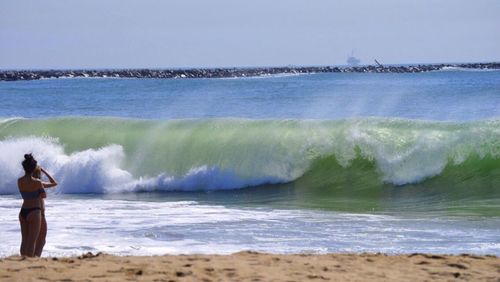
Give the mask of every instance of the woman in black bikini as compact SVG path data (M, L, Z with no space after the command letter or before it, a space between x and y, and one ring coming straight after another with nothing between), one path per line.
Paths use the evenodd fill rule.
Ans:
M23 204L19 216L21 226L22 240L20 251L21 255L32 257L36 256L40 256L45 242L46 224L42 226L44 221L43 219L44 201L42 197L45 195L44 188L56 187L57 183L43 168L37 166L37 162L30 153L24 156L25 160L21 163L25 171L25 175L18 179L18 184L19 190L23 199ZM39 179L34 177L33 174L37 169L39 167L40 172L46 175L50 182L43 182ZM45 231L41 229L45 226Z

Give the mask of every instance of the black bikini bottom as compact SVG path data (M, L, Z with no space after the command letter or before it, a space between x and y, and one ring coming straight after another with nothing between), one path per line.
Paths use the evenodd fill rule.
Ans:
M20 216L25 220L27 220L28 215L33 211L37 210L41 210L41 208L39 207L36 207L32 208L21 208L20 212Z

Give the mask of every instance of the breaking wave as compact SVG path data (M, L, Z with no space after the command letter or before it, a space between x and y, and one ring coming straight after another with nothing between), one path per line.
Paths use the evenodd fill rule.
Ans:
M296 120L254 120L236 119L172 120L162 121L92 117L94 118L6 119L0 121L0 194L17 194L16 180L22 173L21 163L24 153L33 152L40 164L53 173L60 183L54 193L114 193L146 191L190 191L232 189L284 183L293 183L305 188L334 187L369 190L390 187L424 185L433 181L448 189L463 187L491 192L500 181L500 120L490 120L458 123L377 118L366 118L330 121Z

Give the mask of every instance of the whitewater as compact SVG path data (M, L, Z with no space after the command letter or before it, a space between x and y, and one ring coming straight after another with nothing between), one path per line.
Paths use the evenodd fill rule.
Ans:
M246 249L274 252L377 252L500 253L500 118L500 78L498 71L447 70L440 72L413 74L321 74L233 79L160 80L156 79L73 79L0 83L0 208L5 228L0 233L6 243L0 250L1 256L15 253L19 243L17 216L20 200L15 181L23 173L20 163L25 152L32 152L38 160L59 182L57 189L48 191L47 214L50 232L46 249L52 255L69 255L88 250L124 254L201 253L228 253Z

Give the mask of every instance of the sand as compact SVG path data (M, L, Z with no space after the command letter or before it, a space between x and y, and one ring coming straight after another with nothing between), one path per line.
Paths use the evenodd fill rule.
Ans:
M0 259L0 281L123 281L127 280L136 281L425 281L429 280L444 281L500 281L500 258L493 256L460 255L456 256L419 254L403 255L363 254L336 254L314 255L301 254L291 255L282 255L251 252L242 252L229 255L176 255L154 256L114 256L100 253L96 255L90 253L77 257L53 258L28 258L17 256Z

